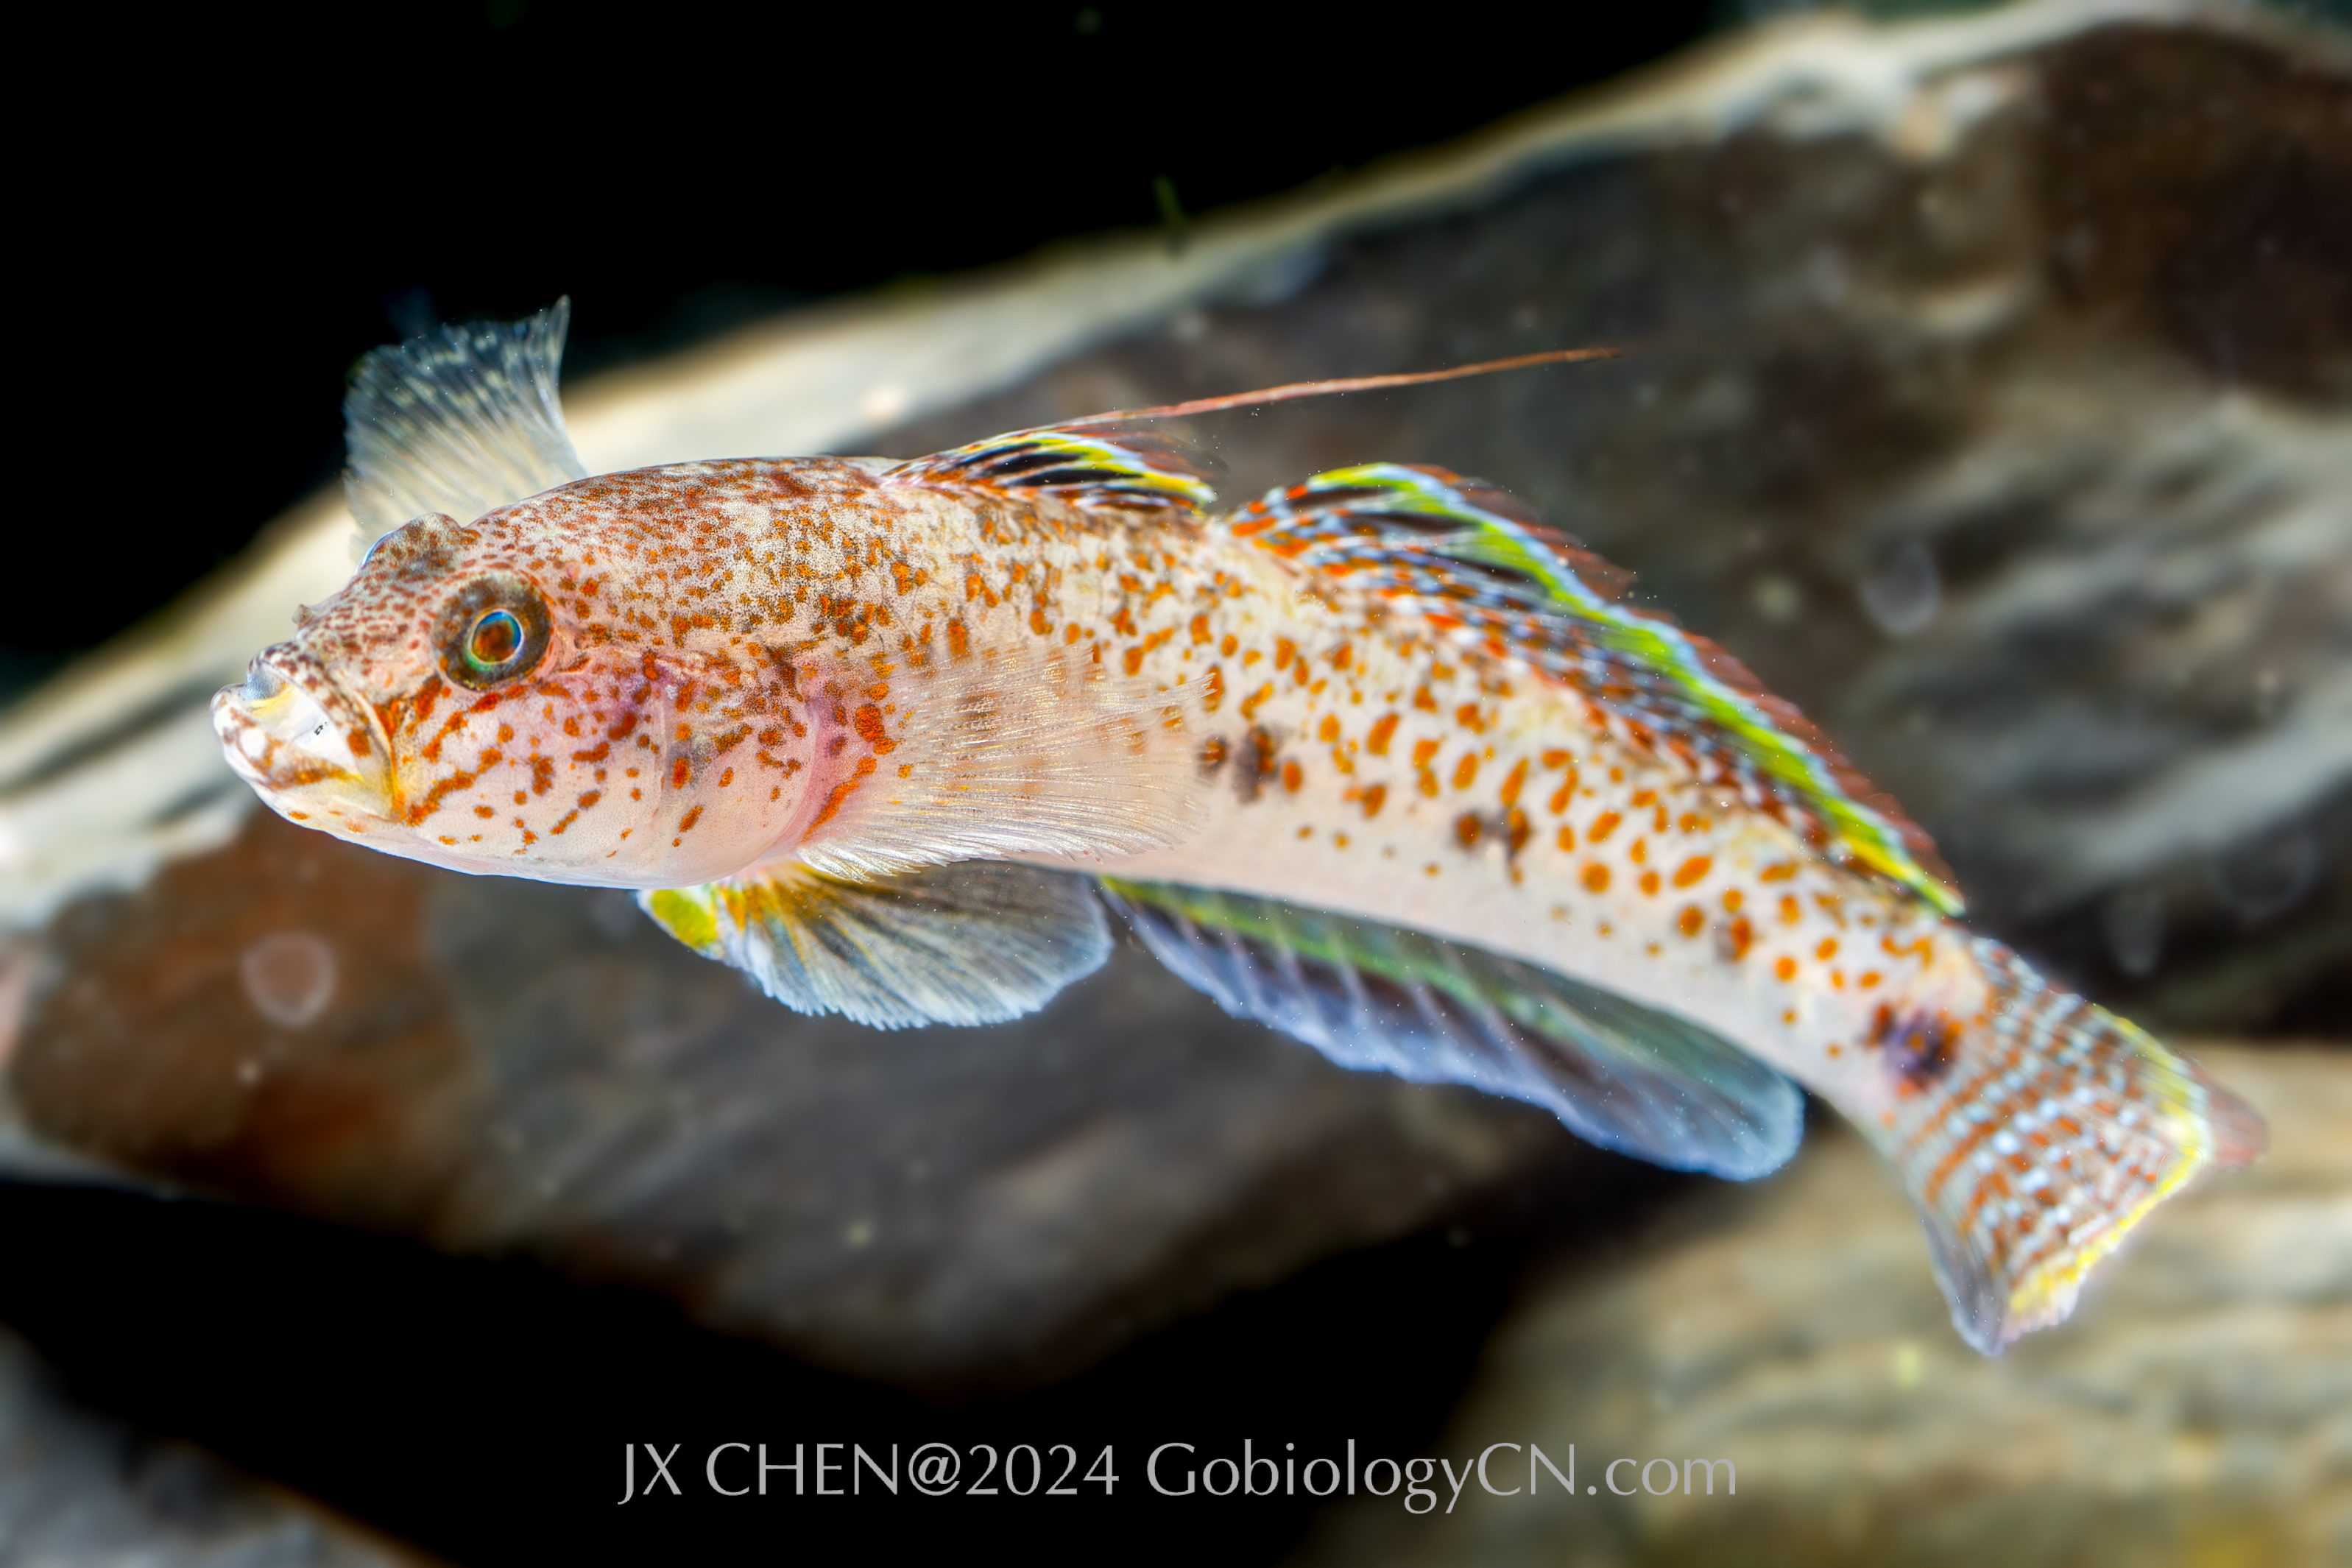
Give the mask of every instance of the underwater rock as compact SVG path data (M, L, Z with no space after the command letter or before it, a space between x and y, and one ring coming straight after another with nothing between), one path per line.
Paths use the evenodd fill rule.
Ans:
M78 1407L38 1358L16 1337L0 1331L0 1561L21 1564L172 1564L175 1568L427 1568L432 1559L365 1532L326 1510L237 1472L198 1448L142 1436Z
M1843 1129L1820 1128L1790 1168L1753 1186L1713 1188L1613 1255L1564 1258L1532 1274L1433 1453L1461 1468L1493 1443L1534 1444L1564 1470L1573 1443L1580 1494L1570 1497L1548 1476L1528 1495L1526 1449L1497 1451L1488 1472L1500 1497L1470 1481L1451 1511L1413 1520L1396 1499L1359 1499L1328 1511L1297 1563L1350 1564L1961 1563L2342 1563L2352 1550L2352 1061L2337 1051L2224 1049L2197 1053L2269 1119L2274 1142L2260 1165L2199 1183L2101 1269L2072 1321L1987 1360L1953 1339L1906 1201L1876 1157ZM1643 1492L1640 1466L1664 1458L1730 1458L1715 1495Z

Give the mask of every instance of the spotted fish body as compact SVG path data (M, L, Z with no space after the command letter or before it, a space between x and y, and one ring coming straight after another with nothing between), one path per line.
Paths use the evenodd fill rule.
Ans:
M2261 1124L2191 1065L1966 931L1925 838L1720 649L1613 602L1614 574L1489 489L1437 470L1381 465L1332 473L1223 515L1178 454L1123 426L1026 432L912 463L825 458L718 461L586 479L560 437L546 321L377 365L410 395L398 420L355 394L355 495L363 516L435 497L451 428L477 433L504 409L506 469L387 534L353 580L215 706L230 760L288 817L384 850L464 869L628 889L681 941L746 969L782 1001L888 1025L1014 1016L1101 961L1107 944L1090 877L1170 966L1234 1011L1266 1019L1349 1065L1469 1083L1549 1105L1587 1137L1665 1163L1751 1176L1783 1160L1799 1134L1798 1082L1843 1110L1895 1163L1923 1210L1960 1331L1986 1351L2067 1313L2084 1271L2161 1197L2203 1168L2252 1158Z

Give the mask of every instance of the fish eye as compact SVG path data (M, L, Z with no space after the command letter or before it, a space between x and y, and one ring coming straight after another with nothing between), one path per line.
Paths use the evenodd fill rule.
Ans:
M488 611L477 619L466 640L466 654L468 663L486 672L507 665L520 651L525 637L520 621L511 611L500 608Z
M544 600L528 581L510 572L488 573L467 584L444 608L435 633L443 671L453 682L470 689L486 689L529 675L545 655L551 637L551 623Z

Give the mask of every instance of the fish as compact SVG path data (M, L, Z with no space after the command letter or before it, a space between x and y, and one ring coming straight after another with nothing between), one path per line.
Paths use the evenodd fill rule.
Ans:
M279 816L361 846L457 870L627 890L663 930L794 1008L885 1027L986 1024L1030 1014L1108 958L1114 916L1185 983L1350 1068L1467 1086L1545 1107L1588 1142L1671 1167L1751 1180L1791 1157L1811 1090L1885 1155L1920 1211L1958 1333L1986 1354L2070 1314L2089 1269L2183 1183L2263 1152L2262 1120L2201 1068L1964 925L1962 899L1926 834L1726 649L1626 597L1629 578L1499 488L1432 466L1376 462L1332 470L1221 510L1209 459L1163 432L1185 414L1583 357L1580 350L1439 372L1272 389L1025 429L922 458L720 458L591 476L571 447L555 392L569 302L522 321L445 328L363 359L347 394L348 496L367 546L354 575L214 700L227 762Z

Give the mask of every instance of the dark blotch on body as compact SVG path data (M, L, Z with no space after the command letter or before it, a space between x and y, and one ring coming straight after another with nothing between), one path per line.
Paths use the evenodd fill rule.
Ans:
M1957 1060L1957 1031L1941 1014L1897 1015L1890 1005L1881 1005L1874 1021L1872 1043L1885 1050L1890 1063L1906 1082L1921 1088L1942 1079Z

